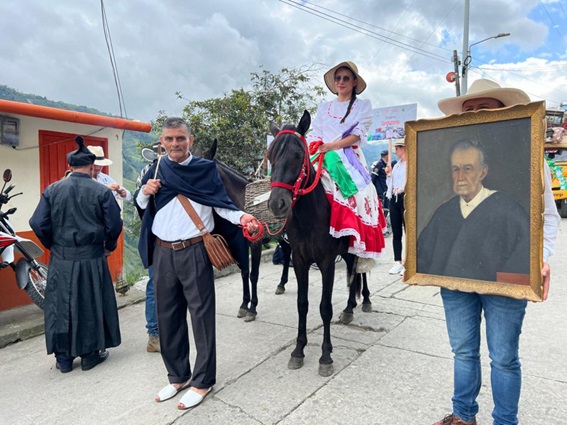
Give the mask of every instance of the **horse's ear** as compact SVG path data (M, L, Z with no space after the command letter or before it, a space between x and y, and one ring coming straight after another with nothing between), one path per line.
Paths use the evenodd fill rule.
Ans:
M297 128L298 132L302 135L305 135L308 130L310 126L311 121L311 117L308 111L306 110L305 110Z
M275 138L280 131L280 130L276 125L274 122L270 121L269 126L270 131Z
M218 146L218 142L216 138L215 138L209 151L209 157L208 159L212 160L214 159L216 155L216 151Z

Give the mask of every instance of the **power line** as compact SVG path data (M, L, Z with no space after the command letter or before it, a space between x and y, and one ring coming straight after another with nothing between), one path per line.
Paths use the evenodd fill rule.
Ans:
M377 98L381 98L386 91L392 84L402 73L409 64L411 60L415 57L415 52L406 62L400 71L400 72L396 73L394 77L392 77L386 86L382 90L379 94ZM430 34L426 39L427 40L432 36L443 23L452 12L460 1L461 0L457 0L449 11L446 15L439 23ZM411 4L413 5L413 1Z
M101 0L101 6L102 22L105 39L108 50L116 88L118 97L120 116L127 118L127 114L120 81L118 70L115 57L111 38L110 31L105 11L104 0Z
M326 13L321 12L309 7L292 0L277 0L283 3L325 20L347 28L351 30L385 42L409 51L415 53L443 62L449 62L449 60L442 56L423 50L417 48L404 42L398 41L370 30L357 28L355 25Z
M311 2L310 5L314 6L320 9L325 10L334 14L362 24L366 25L370 27L379 29L388 33L391 35L393 34L397 36L402 37L411 41L415 41L432 47L450 52L453 50L430 43L426 43L421 40L415 39L388 29L380 27L347 15L341 13L317 4ZM412 2L405 10L403 15L409 10L415 1L416 0L412 0ZM402 16L396 25L394 29L396 28L403 17ZM287 1L292 1L297 4L297 2L292 0ZM457 0L458 2L462 0Z
M553 26L556 30L559 35L560 38L565 46L567 47L567 44L563 36L559 30L559 26L555 24L554 20L542 1L540 0L540 3L547 14Z
M415 1L416 0L412 0L412 1L406 8L396 23L396 24L393 29L389 32L390 35L393 34L396 29L409 9L412 7ZM386 43L382 43L379 47L376 52L373 56L369 63L370 66L374 61L376 57Z

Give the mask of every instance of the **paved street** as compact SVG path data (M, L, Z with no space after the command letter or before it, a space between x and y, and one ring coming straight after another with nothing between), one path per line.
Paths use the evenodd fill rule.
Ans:
M291 277L286 294L274 295L282 267L262 263L257 321L246 323L236 317L241 297L240 276L235 274L217 279L218 376L214 392L196 410L184 412L175 409L178 397L160 404L152 400L157 391L167 383L165 370L159 354L147 353L143 302L128 305L120 310L123 345L111 350L108 361L88 372L81 371L76 362L73 372L64 375L55 369L54 357L46 355L43 336L34 337L0 349L0 424L32 425L101 424L176 424L288 424L431 424L451 411L452 361L438 287L409 287L401 282L400 277L388 275L392 260L391 245L369 279L374 310L369 314L356 310L354 323L347 326L338 323L338 317L347 300L344 263L338 267L333 298L334 312L332 328L334 373L329 379L320 377L317 370L322 340L322 327L318 306L321 292L319 271L311 270L309 323L309 338L304 367L299 370L288 370L287 363L295 341L297 323L295 278ZM521 352L524 374L519 423L530 425L549 424L567 424L567 361L567 220L563 218L555 257L551 261L553 275L550 299L544 303L529 305L521 342ZM492 402L489 381L488 356L483 353L484 382L480 394L478 424L491 425ZM37 319L38 313L31 312L26 320ZM133 289L127 297L141 296Z

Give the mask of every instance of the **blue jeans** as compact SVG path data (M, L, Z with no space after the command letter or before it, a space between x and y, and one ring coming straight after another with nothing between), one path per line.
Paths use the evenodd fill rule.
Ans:
M480 337L481 314L483 310L486 326L487 344L491 361L491 383L494 405L493 415L494 425L518 425L517 413L521 387L521 366L519 358L519 339L528 301L493 295L482 295L449 290L442 288L441 293L444 305L448 334L454 357L454 380L453 413L466 422L471 421L478 411L477 397L481 386Z
M149 266L149 279L146 288L146 301L145 306L146 326L148 335L153 336L159 336L158 332L158 328L157 313L155 302L155 297L153 273L153 266Z

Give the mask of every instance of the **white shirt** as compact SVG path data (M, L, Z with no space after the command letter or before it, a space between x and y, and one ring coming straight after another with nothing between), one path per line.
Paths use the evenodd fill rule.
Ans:
M461 196L460 201L460 207L462 215L466 219L468 216L477 206L491 195L497 191L493 190L490 190L482 186L481 189L477 195L469 202L466 202Z
M99 172L99 173L96 180L100 183L105 185L112 184L116 184L117 182L109 176L101 172ZM126 190L126 194L123 198L118 192L114 191L113 192L116 199L117 200L123 200L130 201L132 197L131 193L126 189L122 186L120 186L120 188Z
M201 234L177 198L175 197L157 212L152 225L152 233L160 239L164 241L173 242L192 238ZM206 228L210 233L214 228L213 207L203 205L189 199L196 212L203 222ZM218 207L214 207L214 211L223 218L236 225L240 224L240 219L245 212L237 210L232 210ZM140 208L145 209L149 203L150 195L143 195L144 185L141 189L136 199L137 203ZM179 165L188 166L193 156L191 155Z
M396 195L405 191L405 188L407 175L406 171L407 167L407 161L400 160L395 164L389 177L387 177L387 187L388 187L386 195L388 199L392 199L392 195Z
M351 133L361 139L355 144L359 146L363 145L366 141L368 130L373 121L372 112L372 106L370 101L364 99L356 98L352 105L350 113L342 124L340 122L345 115L350 101L339 102L338 99L328 102L324 102L319 105L315 118L312 123L312 130L307 136L307 143L318 140L328 143L340 139L342 134L353 125L358 122L358 123Z

